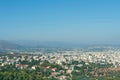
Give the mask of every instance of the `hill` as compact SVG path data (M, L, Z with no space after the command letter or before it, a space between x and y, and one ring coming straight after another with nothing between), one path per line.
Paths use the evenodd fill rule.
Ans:
M15 43L13 43L9 41L4 40L0 40L0 49L17 49L23 47Z

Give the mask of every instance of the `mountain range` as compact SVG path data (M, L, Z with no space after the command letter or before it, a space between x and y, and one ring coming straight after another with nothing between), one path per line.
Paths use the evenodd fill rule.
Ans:
M4 40L0 40L0 49L15 49L22 48L22 46L18 44L8 41Z
M14 41L0 40L0 49L16 49L31 48L82 48L89 47L93 46L91 47L96 46L109 46L116 47L120 47L120 45L116 45L104 44L87 44L73 43L62 42L56 41L36 41L24 40Z

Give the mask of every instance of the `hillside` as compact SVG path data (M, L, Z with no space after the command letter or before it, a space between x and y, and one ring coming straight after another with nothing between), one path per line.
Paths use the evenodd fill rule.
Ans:
M17 49L23 47L19 45L11 42L9 41L4 40L0 40L0 49Z

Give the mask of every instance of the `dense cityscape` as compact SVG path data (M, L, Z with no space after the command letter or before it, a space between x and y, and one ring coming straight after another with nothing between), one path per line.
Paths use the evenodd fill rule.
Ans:
M106 47L88 47L90 48L80 49L70 49L52 48L42 48L28 49L28 52L24 51L25 50L20 51L16 50L11 50L5 52L1 52L0 57L0 80L119 80L120 78L120 48ZM18 52L13 52L13 51L17 51Z

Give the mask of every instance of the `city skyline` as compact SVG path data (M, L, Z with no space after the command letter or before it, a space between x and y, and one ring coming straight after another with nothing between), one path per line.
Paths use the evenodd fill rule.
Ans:
M118 0L102 0L98 1L94 0L87 0L83 1L73 0L66 1L62 0L58 1L59 0L46 0L48 1L40 0L33 1L31 0L22 0L18 1L14 0L6 0L4 1L0 1L0 23L1 21L0 28L0 39L5 40L26 40L45 41L57 41L70 42L89 43L105 43L120 44L120 33L119 31L120 27L119 21L120 23L120 10L119 12L120 4L119 6L120 1Z

